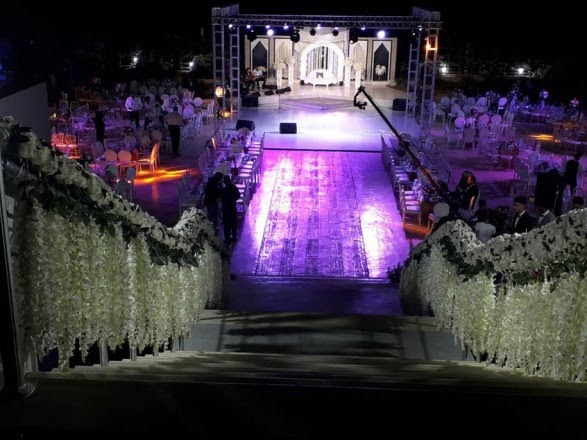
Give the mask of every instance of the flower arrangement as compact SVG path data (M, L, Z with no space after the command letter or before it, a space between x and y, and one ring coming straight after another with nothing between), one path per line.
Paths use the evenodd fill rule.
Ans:
M384 75L385 75L386 71L387 71L386 66L382 65L376 65L375 68L375 73L379 79Z
M41 357L54 348L58 349L60 366L66 368L77 339L83 355L95 342L105 342L113 348L128 339L130 347L142 350L148 345L159 346L166 344L169 339L189 334L191 324L197 318L207 302L220 303L227 280L227 259L222 245L202 211L194 209L185 211L175 228L167 228L137 206L114 193L103 180L42 142L29 129L21 127L10 117L0 118L0 146L3 155L26 171L18 178L22 192L17 198L13 234L11 239L17 283L15 287L21 313L20 320L26 341L32 341L36 355Z
M587 261L585 256L587 248L587 209L573 211L560 217L556 221L522 235L516 234L495 237L486 244L479 242L470 227L460 220L446 223L414 248L401 273L400 292L405 309L421 313L432 310L439 327L451 330L457 339L477 357L486 355L500 366L518 369L529 375L540 375L568 381L586 381L587 321Z

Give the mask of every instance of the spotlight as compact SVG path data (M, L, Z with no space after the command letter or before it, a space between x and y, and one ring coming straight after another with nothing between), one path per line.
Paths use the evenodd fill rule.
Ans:
M300 35L299 30L295 30L291 33L290 38L290 40L295 43L299 42L300 40Z
M338 36L339 32L338 28L335 27L332 32L333 36L336 36L334 37Z
M311 36L315 36L316 35L316 31L313 27L309 32Z
M359 30L356 28L351 28L349 31L349 39L351 43L355 43L358 41L359 35Z

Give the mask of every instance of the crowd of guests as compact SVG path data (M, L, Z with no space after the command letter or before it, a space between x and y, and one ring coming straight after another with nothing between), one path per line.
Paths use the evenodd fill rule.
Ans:
M577 172L580 155L576 154L571 160L567 161L564 174L560 175L556 169L544 172L543 180L537 184L534 196L530 198L519 196L514 197L512 211L506 206L499 206L495 208L489 208L485 200L480 198L480 193L474 174L469 171L464 171L460 180L453 191L448 193L447 199L443 202L436 204L434 208L434 223L431 230L433 232L446 222L458 219L464 220L470 225L481 242L486 243L493 237L503 234L525 233L535 228L541 227L555 220L561 214L563 193L568 187L572 198L571 210L584 208L584 198L576 195L577 177Z

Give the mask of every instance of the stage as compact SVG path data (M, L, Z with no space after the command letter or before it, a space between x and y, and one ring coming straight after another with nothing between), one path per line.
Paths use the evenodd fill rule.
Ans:
M236 119L253 121L255 125L254 131L258 136L265 135L265 149L300 150L354 151L381 151L381 136L393 136L392 131L385 121L370 102L363 110L353 105L353 101L356 91L342 86L322 87L296 86L287 94L268 96L275 99L276 107L243 107L230 120L235 126L226 126L230 121L225 121L225 128L236 128ZM390 102L406 94L384 84L366 85L365 90L373 99L387 119L398 132L418 137L420 130L415 118L406 116L405 112L393 111ZM282 123L290 123L288 128L295 127L295 133L282 133ZM361 93L356 99L361 102L367 102L366 97Z

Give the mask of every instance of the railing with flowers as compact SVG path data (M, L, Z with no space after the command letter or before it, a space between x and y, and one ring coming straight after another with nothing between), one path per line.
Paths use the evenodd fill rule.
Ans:
M204 213L195 209L185 211L175 228L167 228L137 206L115 194L103 180L42 142L28 129L19 127L11 117L0 118L0 144L3 161L21 170L6 187L19 187L11 234L11 245L17 303L17 323L22 326L25 341L32 341L32 347L23 347L40 358L57 347L60 367L66 367L77 343L83 357L94 343L114 348L126 341L131 349L143 350L147 346L160 347L189 334L192 325L206 305L220 305L229 277L227 258Z
M587 209L571 211L543 227L524 234L504 235L493 238L485 245L478 241L472 229L460 220L446 223L414 248L401 273L400 292L404 306L413 312L432 311L439 327L451 330L464 348L468 347L475 356L504 367L514 368L528 375L546 376L561 380L586 382L587 316Z

